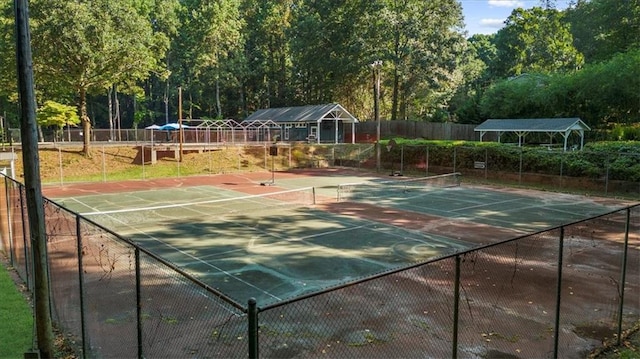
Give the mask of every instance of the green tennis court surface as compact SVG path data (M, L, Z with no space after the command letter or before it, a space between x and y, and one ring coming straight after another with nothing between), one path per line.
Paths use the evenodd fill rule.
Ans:
M63 205L132 240L183 269L242 304L253 296L263 306L393 269L460 251L475 245L449 236L431 234L347 215L320 210L314 203L315 188L305 188L265 195L253 196L212 186L195 186L109 194L105 194L59 199ZM535 196L484 189L459 187L365 186L349 189L341 200L354 200L378 206L381 210L389 208L499 227L516 229L523 232L531 232L607 212L613 209L582 197L539 193ZM339 197L335 178L326 183L315 177L312 184L308 178L305 183L323 188L326 193ZM300 181L292 181L291 187L300 187ZM279 181L278 186L287 187L286 181ZM381 179L368 179L373 183Z

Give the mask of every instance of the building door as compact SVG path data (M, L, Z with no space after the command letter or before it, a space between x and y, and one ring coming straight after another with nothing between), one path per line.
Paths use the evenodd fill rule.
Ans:
M318 131L318 127L316 126L311 126L308 138L309 141L316 141L317 139Z

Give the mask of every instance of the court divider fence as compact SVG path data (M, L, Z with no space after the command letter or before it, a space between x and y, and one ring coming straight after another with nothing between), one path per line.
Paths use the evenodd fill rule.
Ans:
M490 146L416 145L403 144L390 147L382 146L380 172L394 175L426 176L445 173L460 172L469 180L535 187L545 189L640 199L640 154L622 149L618 152L601 152L586 148L578 151L567 151L549 146ZM80 176L71 169L77 161L81 147L72 143L57 143L54 148L44 150L57 152L57 165L46 169L50 175L44 184L68 184L81 181L99 181L104 182L128 179L145 179L242 172L281 170L306 168L346 167L371 171L377 169L375 144L314 144L278 142L275 157L270 150L274 143L269 142L241 143L234 144L206 143L184 148L185 154L200 152L199 156L186 155L182 162L177 160L176 145L162 145L141 142L136 144L140 149L136 158L121 153L122 143L94 143L95 156L102 159L101 173L90 176ZM160 152L155 155L165 166L151 165L151 147ZM118 171L113 171L106 165L108 156L119 161Z
M334 358L383 357L489 357L498 355L516 357L584 358L587 352L605 342L620 343L640 320L640 205L630 206L599 216L501 242L489 244L367 278L359 278L350 283L263 307L250 298L244 303L238 303L163 259L87 219L45 199L45 210L52 312L56 326L76 345L79 356L87 358L223 357L227 358L330 357ZM5 176L1 208L2 243L11 263L29 288L33 289L30 245L24 186Z

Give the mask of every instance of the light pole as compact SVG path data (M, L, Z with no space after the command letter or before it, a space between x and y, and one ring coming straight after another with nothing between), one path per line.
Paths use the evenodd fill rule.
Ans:
M376 168L379 173L381 170L381 153L380 138L381 136L379 107L380 85L380 70L382 66L382 60L375 60L371 65L373 71L373 75L374 103L374 118L376 122Z

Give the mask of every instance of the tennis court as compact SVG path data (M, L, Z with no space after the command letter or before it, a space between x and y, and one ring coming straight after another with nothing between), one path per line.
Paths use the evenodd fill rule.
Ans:
M267 305L391 270L464 250L502 234L513 237L519 233L530 232L610 211L611 205L582 197L534 192L524 194L516 191L459 186L456 178L443 176L443 182L372 177L324 176L295 176L278 179L266 194L248 195L246 191L232 190L229 180L226 187L200 184L58 198L59 203L128 238L166 259L243 305L252 296L262 305ZM476 232L474 237L463 236L458 230L463 227ZM245 188L260 187L260 180L251 180Z

